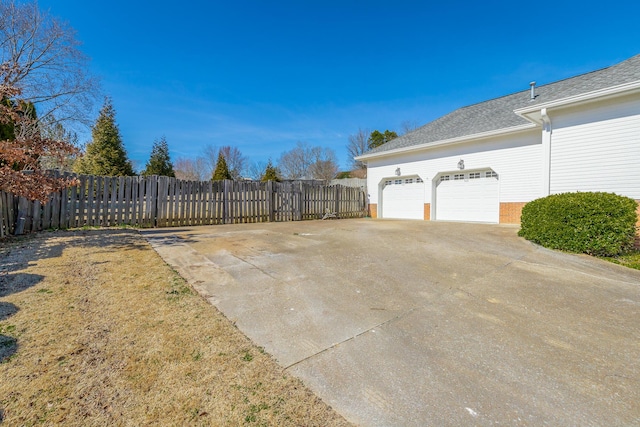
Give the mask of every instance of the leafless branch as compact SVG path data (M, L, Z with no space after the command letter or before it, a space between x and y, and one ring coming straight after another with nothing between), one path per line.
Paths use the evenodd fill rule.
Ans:
M87 74L89 58L80 50L80 44L72 27L45 12L40 11L36 2L18 2L14 0L0 0L0 62L8 64L13 70L5 76L5 83L20 89L24 100L31 102L35 105L39 118L47 118L48 122L65 122L67 126L89 125L94 104L97 99L99 87L97 79Z
M365 169L366 167L363 163L354 159L354 158L363 154L368 150L368 139L371 133L370 129L363 129L359 128L357 133L349 136L349 142L347 146L347 151L349 159L351 159L352 163L352 167L355 169Z

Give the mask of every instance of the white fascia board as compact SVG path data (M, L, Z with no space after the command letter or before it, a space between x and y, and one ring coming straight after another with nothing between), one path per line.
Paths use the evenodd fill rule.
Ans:
M426 150L447 145L451 145L478 141L498 136L502 136L525 131L539 127L535 124L530 123L485 132L459 137L416 145L369 154L364 154L353 159L363 161L371 159L413 152Z
M580 104L594 101L604 99L640 92L640 80L635 82L627 83L577 95L531 106L514 110L514 113L537 124L543 123L540 116L540 111L545 108L548 110L554 108Z

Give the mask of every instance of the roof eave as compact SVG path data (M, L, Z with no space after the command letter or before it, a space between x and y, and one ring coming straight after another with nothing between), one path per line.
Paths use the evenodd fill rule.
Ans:
M515 114L536 124L541 124L542 120L540 116L540 111L545 108L548 110L561 107L573 106L586 103L640 92L640 80L593 91L544 103L537 104L533 106L513 110Z
M534 129L538 126L532 122L520 125L469 135L453 138L395 149L369 154L364 154L353 159L360 161L365 161L373 159L425 150L448 145L453 145L478 141L498 136L502 136Z

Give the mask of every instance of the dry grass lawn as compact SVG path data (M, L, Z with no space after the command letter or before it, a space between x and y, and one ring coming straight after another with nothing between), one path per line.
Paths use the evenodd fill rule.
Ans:
M254 345L229 321L188 286L183 279L167 266L135 230L79 230L71 232L42 233L32 237L0 243L0 424L7 425L195 425L305 425L330 426L347 425L346 421L316 397L296 379L284 373L271 357Z

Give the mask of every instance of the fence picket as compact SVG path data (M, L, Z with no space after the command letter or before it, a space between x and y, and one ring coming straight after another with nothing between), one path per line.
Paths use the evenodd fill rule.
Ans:
M101 177L80 175L78 185L52 194L45 205L24 200L18 210L18 198L8 193L0 192L0 238L13 233L38 231L49 228L67 228L87 225L100 226L113 226L123 224L142 227L160 227L213 224L228 224L282 221L295 221L322 218L327 211L341 218L361 217L365 214L367 198L365 190L359 187L330 186L299 182L248 182L227 180L202 182L178 180L174 178L153 176L149 177Z

